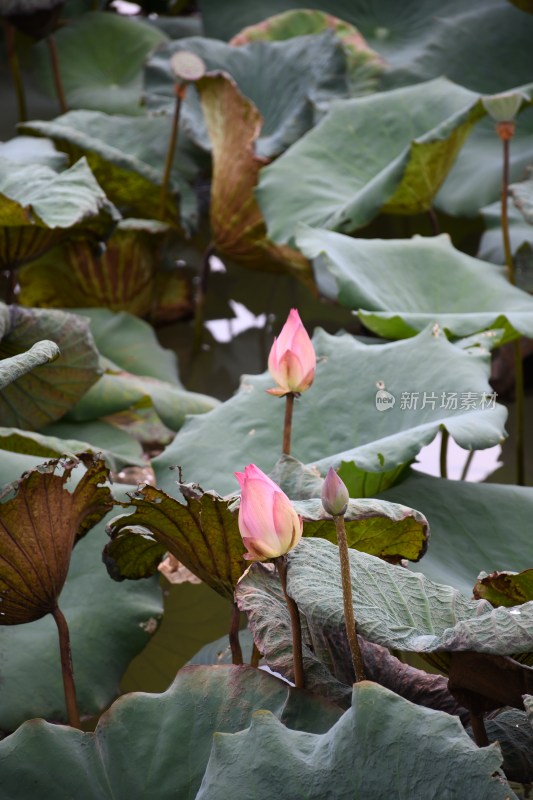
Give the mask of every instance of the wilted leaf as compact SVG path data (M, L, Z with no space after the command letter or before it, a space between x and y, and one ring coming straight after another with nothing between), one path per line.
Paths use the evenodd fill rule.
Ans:
M356 311L363 324L379 336L396 339L410 336L436 322L452 336L464 337L483 330L501 328L506 331L501 344L523 335L533 338L533 297L509 283L504 268L473 258L455 249L446 235L438 237L416 237L410 240L356 239L329 231L301 227L296 238L297 245L307 257L314 260L315 277L321 294Z
M103 252L99 252L89 243L82 241L67 242L62 248L55 248L38 260L26 265L20 272L19 281L21 288L19 298L23 305L62 308L69 307L95 307L108 308L113 311L126 311L141 316L149 315L154 305L156 293L156 277L162 240L168 232L169 226L154 220L139 220L130 219L120 221L111 237L107 240Z
M78 704L82 715L92 716L102 711L119 693L119 682L128 664L145 646L162 613L161 592L158 579L119 585L110 580L101 562L101 552L105 539L105 518L74 548L68 573L59 601L69 625ZM53 618L47 616L26 625L0 627L0 657L2 664L2 681L0 685L0 730L6 732L14 730L27 719L41 717L56 721L66 721L64 692L59 661L57 628ZM112 491L120 498L124 487Z
M245 28L230 39L230 45L241 46L249 42L263 40L284 40L311 34L317 35L328 29L333 30L341 43L346 57L350 92L352 96L369 93L375 90L377 81L384 69L384 63L380 56L371 48L356 28L343 20L324 12L307 9L298 9L285 12L266 19L259 23Z
M486 114L478 95L441 78L425 83L336 103L322 121L275 162L262 170L257 194L270 236L277 242L290 243L294 235L296 221L349 233L367 224L380 212L396 214L414 214L428 210L473 125Z
M65 487L72 471L79 463L77 459L51 461L22 476L19 481L5 487L0 498L0 538L2 542L2 555L0 559L0 625L13 625L30 622L53 612L66 577L74 544L96 524L112 506L112 498L108 488L102 485L108 475L103 461L85 455L80 458L86 466L86 472L72 492Z
M131 216L157 219L188 230L197 224L197 199L190 185L198 173L198 166L180 139L174 160L170 180L170 190L165 206L161 208L161 191L167 150L171 132L171 121L166 115L152 118L109 115L95 111L80 110L67 113L50 122L36 121L20 124L20 130L25 133L52 139L57 147L74 159L84 156L110 200Z
M504 435L505 408L481 401L492 392L488 382L489 358L478 352L461 350L448 342L443 334L427 330L408 340L381 345L363 344L349 335L331 336L319 330L313 339L318 361L314 385L296 402L293 423L292 454L324 477L329 467L352 461L362 470L373 473L388 472L408 462L445 427L461 447L482 449L498 443ZM270 396L264 391L273 385L271 375L245 376L237 394L205 416L188 420L171 445L154 462L158 485L165 490L173 484L169 466L180 464L186 477L193 476L203 485L224 494L236 488L231 473L252 462L268 474L280 456L285 401ZM378 391L387 391L396 400L381 411L375 403ZM378 384L384 383L386 390L379 390Z
M0 304L0 358L13 359L44 338L53 340L62 354L51 362L38 366L1 389L0 396L0 408L2 423L6 427L37 429L62 417L99 378L98 356L86 321L74 315L59 311L30 309Z
M102 111L112 114L141 114L142 71L145 59L156 46L167 40L165 34L146 22L116 14L93 11L83 15L61 28L54 36L67 106L70 110L78 108ZM55 86L47 47L43 42L34 54L34 71L51 96L55 96Z
M12 269L37 257L56 244L75 235L98 239L103 238L110 232L120 215L105 195L88 166L86 160L82 158L69 169L59 173L45 165L12 162L0 156L0 268Z
M253 145L258 157L272 158L280 154L311 128L331 100L348 96L347 62L338 40L331 31L317 36L307 36L280 42L254 42L238 48L213 39L194 37L171 42L157 50L147 65L145 87L147 105L154 110L172 114L175 106L175 87L176 79L171 66L171 58L183 52L190 52L201 58L209 71L223 71L235 84L240 94L258 110L262 124ZM213 133L207 135L196 92L190 87L182 108L183 125L195 143L210 150ZM230 117L226 125L226 135L232 122L231 117L235 113L233 123L237 126L241 114L233 99L226 97L229 106L226 112Z
M310 265L300 253L284 245L277 245L268 239L264 220L254 195L259 170L263 163L254 153L254 145L261 129L262 119L256 107L242 95L232 79L223 75L203 77L197 84L213 150L213 175L211 193L210 215L213 241L216 251L248 267L266 269L272 271L289 271L308 283L312 282Z
M473 589L474 597L487 600L494 606L516 606L533 600L533 569L529 569L519 573L507 572L494 572L490 574L481 573Z

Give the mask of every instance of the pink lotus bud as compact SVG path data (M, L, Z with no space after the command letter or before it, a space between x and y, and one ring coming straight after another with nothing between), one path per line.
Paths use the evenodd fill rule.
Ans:
M296 546L302 536L302 521L293 507L289 499L279 487L255 465L251 464L245 468L244 473L235 473L242 489L238 520L240 532L248 552L244 555L244 559L262 561L283 555Z
M333 516L340 516L345 514L349 500L349 494L346 486L335 470L330 467L323 485L321 494L322 504L327 513Z
M301 321L297 309L291 309L288 318L279 335L274 341L269 355L268 364L269 371L279 387L266 390L271 394L280 396L290 393L301 393L310 387L315 377L316 357L312 343Z

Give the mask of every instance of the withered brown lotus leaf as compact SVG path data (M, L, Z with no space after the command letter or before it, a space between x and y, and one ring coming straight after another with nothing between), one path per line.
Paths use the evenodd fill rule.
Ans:
M103 459L89 454L83 454L78 458L62 458L49 461L23 474L19 480L7 486L0 494L0 625L11 625L30 622L53 612L66 579L73 547L110 509L114 503L108 486L103 485L109 475ZM67 486L74 469L82 462L87 470L71 492Z

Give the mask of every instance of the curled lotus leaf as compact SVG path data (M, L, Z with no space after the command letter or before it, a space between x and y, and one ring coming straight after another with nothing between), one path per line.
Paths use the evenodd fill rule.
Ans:
M57 355L56 347L61 355L26 372L0 390L0 411L3 426L36 430L59 419L74 406L99 377L98 354L87 321L72 314L57 310L31 309L0 304L0 359L14 359L45 338L56 344L52 352Z
M108 487L103 485L108 476L104 461L86 453L78 459L72 458L49 461L24 474L20 479L4 488L0 496L0 625L13 625L30 622L53 612L67 575L72 550L77 541L87 533L111 508L113 501ZM66 485L72 478L72 472L81 462L86 466L85 472L73 490L69 491Z
M265 269L269 271L289 271L308 284L312 284L311 269L308 260L295 250L285 245L277 245L268 238L264 219L254 194L259 172L265 161L254 154L254 146L261 128L262 118L254 104L242 95L234 81L228 75L206 75L197 85L213 150L213 173L210 211L213 241L217 252L247 267Z
M98 240L108 235L120 217L117 210L108 199L96 180L84 157L65 171L58 173L47 165L13 162L0 156L0 268L11 269L36 258L59 242L74 236Z

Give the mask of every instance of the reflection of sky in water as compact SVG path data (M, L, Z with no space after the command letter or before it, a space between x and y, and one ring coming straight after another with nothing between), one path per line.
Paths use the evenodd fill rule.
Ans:
M502 465L500 460L501 452L500 444L487 449L476 451L469 468L466 480L474 482L482 481L489 475ZM423 448L417 457L417 463L413 464L414 469L440 478L440 467L439 463L441 434L439 434L429 445ZM469 452L457 445L451 437L448 442L448 455L447 459L448 477L452 479L460 479Z
M219 342L226 343L239 334L251 328L264 328L267 321L267 314L261 314L257 317L244 306L244 305L233 300L229 300L229 304L236 317L229 319L221 319L206 321L205 326L210 332L215 340Z

